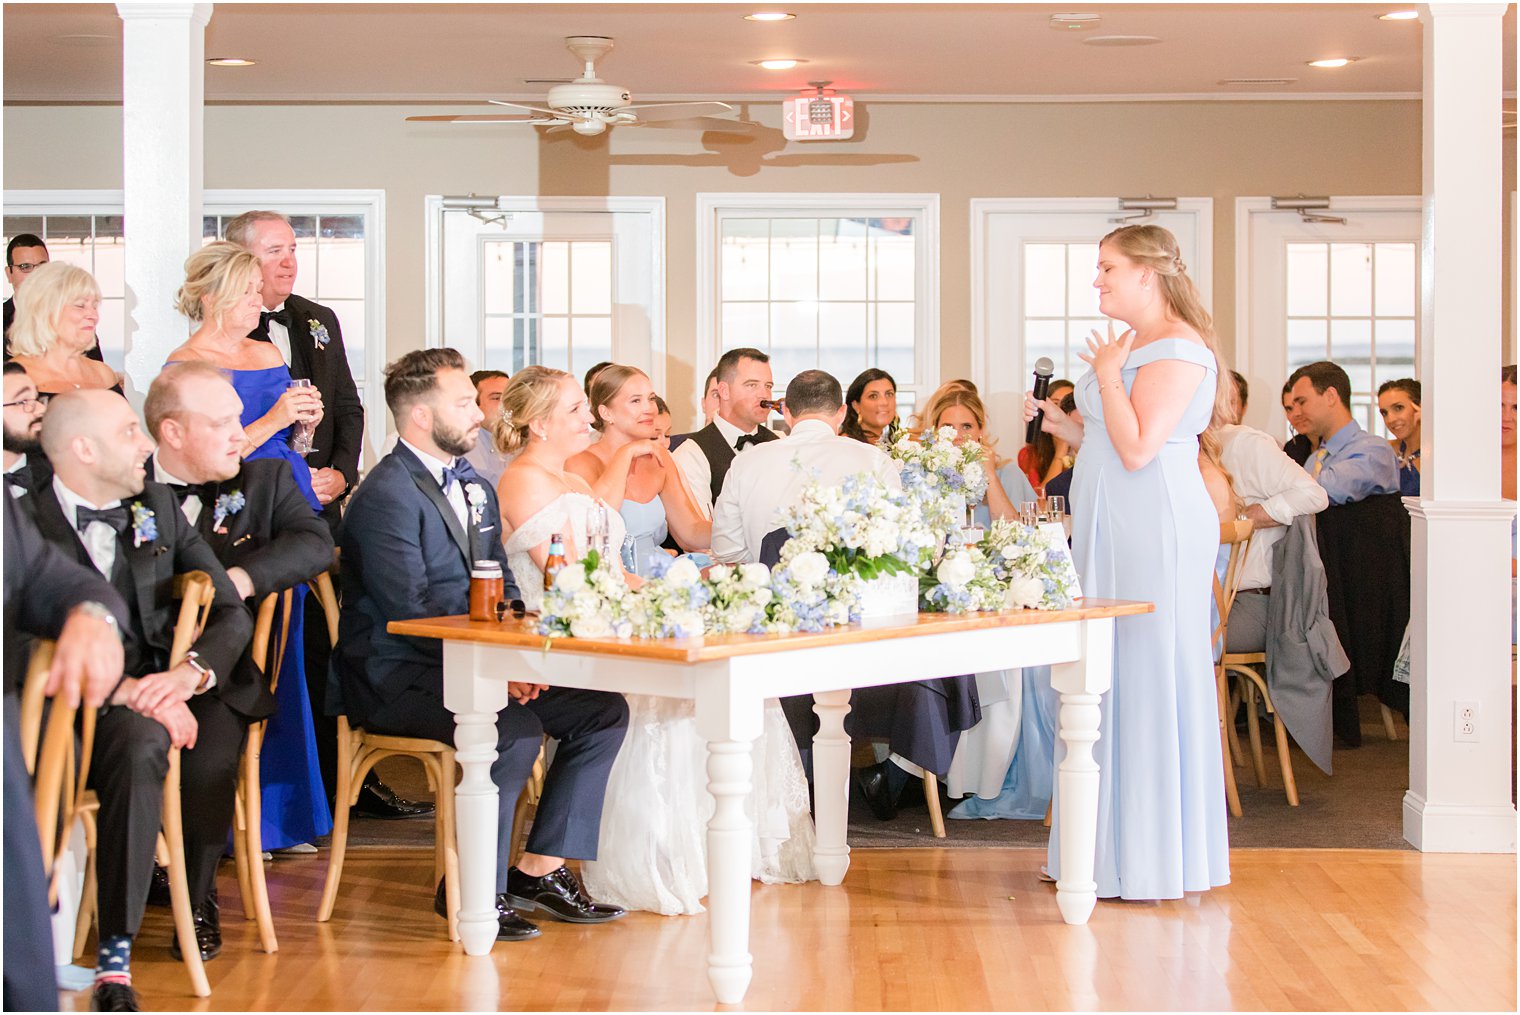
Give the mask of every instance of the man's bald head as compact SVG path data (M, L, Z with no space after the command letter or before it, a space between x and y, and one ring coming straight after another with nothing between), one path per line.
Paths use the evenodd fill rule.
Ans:
M41 443L59 478L75 493L99 503L141 493L144 474L142 465L154 448L125 397L109 390L83 389L60 393L50 400L41 433Z

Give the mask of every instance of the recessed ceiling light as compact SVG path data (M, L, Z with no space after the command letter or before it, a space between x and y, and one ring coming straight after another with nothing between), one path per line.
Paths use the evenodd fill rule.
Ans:
M246 67L255 65L257 62L251 59L235 57L219 57L215 58L208 58L205 62L209 65L223 67Z
M765 69L777 71L788 70L802 63L806 63L808 61L796 59L784 58L786 59L769 59L753 61L753 63Z
M1378 16L1378 20L1391 21L1401 21L1416 20L1420 14L1417 10L1403 10L1386 13Z
M121 42L121 36L95 33L72 33L57 36L53 41L61 45L83 47L98 47L119 46Z
M743 19L758 22L773 22L786 21L795 19L796 15L789 13L777 11L766 11L753 13L745 16Z
M1084 45L1106 47L1144 46L1156 44L1162 41L1159 37L1144 35L1103 35L1086 37L1081 40Z
M1331 69L1345 67L1351 63L1356 62L1357 58L1338 57L1309 61L1307 66L1326 69Z
M1049 20L1049 26L1052 30L1061 31L1081 31L1095 27L1101 22L1101 15L1094 13L1058 13L1052 15Z
M1248 86L1261 86L1284 85L1295 83L1299 79L1283 77L1272 78L1264 77L1262 78L1235 78L1223 79L1217 82L1221 85Z

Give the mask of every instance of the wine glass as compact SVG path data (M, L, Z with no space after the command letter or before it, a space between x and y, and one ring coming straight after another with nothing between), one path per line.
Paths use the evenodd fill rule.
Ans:
M298 419L293 425L290 446L295 453L305 456L315 450L312 444L316 425L314 421L307 419ZM312 387L312 381L308 378L292 378L288 384L286 389L306 389Z

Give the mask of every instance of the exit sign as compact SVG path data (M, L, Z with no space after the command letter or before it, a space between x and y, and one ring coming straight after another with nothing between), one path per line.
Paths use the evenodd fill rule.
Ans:
M854 127L853 101L849 96L815 94L789 98L783 105L783 131L786 139L799 141L848 139L852 136Z

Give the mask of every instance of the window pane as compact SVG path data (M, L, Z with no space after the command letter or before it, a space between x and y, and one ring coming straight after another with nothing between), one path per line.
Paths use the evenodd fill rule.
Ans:
M119 239L113 240L97 241L94 251L94 275L104 297L124 296L125 292L124 271L124 243Z
M481 256L483 275L485 310L486 314L498 314L511 313L514 308L514 278L517 272L516 255L518 245L511 242L487 242Z
M544 317L540 323L542 339L539 358L535 361L540 365L570 371L569 344L569 319L564 317Z
M216 240L221 238L221 232L222 226L220 216L208 215L203 216L202 239L208 242Z
M913 220L909 218L871 219L871 253L875 263L874 291L871 295L879 299L908 299L916 292L915 245L912 229Z
M726 303L722 304L721 337L721 349L726 350L741 347L765 349L769 346L769 304L761 302Z
M29 233L40 236L44 236L44 219L40 216L23 216L5 215L3 219L4 238L8 244L11 238L21 233Z
M1025 244L1025 316L1063 317L1066 304L1065 287L1065 248L1063 244Z
M1098 253L1098 244L1074 244L1067 246L1067 313L1072 316L1100 317L1098 290L1091 284L1096 275L1096 264Z
M44 238L49 243L50 251L53 241L88 241L92 235L92 221L90 216L48 216L46 222L47 233Z
M570 371L579 377L595 363L612 360L612 323L610 317L576 317L572 319Z
M324 303L334 299L363 299L365 294L365 242L363 238L317 237L317 300ZM324 219L324 224L334 220Z
M910 385L918 383L915 360L916 330L916 312L913 304L882 302L876 306L876 334L877 352L875 365L891 374L898 385Z
M1058 376L1067 376L1066 358L1067 322L1063 320L1030 320L1025 322L1025 360L1022 373L1017 382L1021 385L1028 385L1036 362L1040 357L1048 357L1054 362Z
M771 225L771 273L770 298L774 300L813 300L817 298L818 251L818 221L814 219L773 219Z
M569 244L561 241L547 241L539 245L542 259L538 290L540 311L545 314L565 314L569 312Z
M867 245L865 219L826 219L820 228L819 269L819 298L825 300L864 300L867 296Z
M1413 243L1383 243L1376 246L1375 261L1376 310L1377 316L1415 316L1417 284L1416 249Z
M317 234L317 215L296 215L290 217L290 225L297 241L314 239Z
M819 349L818 368L826 371L838 379L842 387L848 387L851 380L868 366L867 329L867 304L863 302L819 303Z
M324 299L324 303L332 309L338 318L346 353L352 374L357 381L365 376L366 322L365 303L362 298L350 299Z
M1330 280L1331 314L1337 316L1370 315L1372 276L1371 268L1372 248L1368 243L1333 243L1330 252Z
M1327 325L1323 319L1290 320L1287 323L1288 355L1288 368L1289 372L1300 366L1325 359L1328 353L1327 338Z
M1375 380L1379 385L1387 380L1416 377L1415 351L1415 324L1413 320L1378 320L1375 327L1377 365Z
M1373 390L1372 375L1371 321L1364 319L1332 320L1330 324L1331 351L1330 359L1345 369L1351 381L1354 395L1367 399Z
M805 302L776 302L771 304L770 354L774 381L777 387L782 387L800 371L816 367L818 362L817 341L817 308L815 303Z
M765 300L769 293L769 238L770 224L768 219L743 219L725 218L721 224L721 299L726 300Z
M1328 311L1326 295L1328 254L1326 245L1317 243L1288 243L1286 254L1287 290L1287 313L1291 316L1322 316Z
M572 293L574 314L610 314L612 309L612 246L609 241L575 242L571 249L573 277ZM587 362L588 367L599 360L594 359Z
M515 330L514 325L520 323L506 317L486 318L484 328L484 349L483 362L479 365L479 369L495 369L514 373L525 364L516 355L514 339Z

